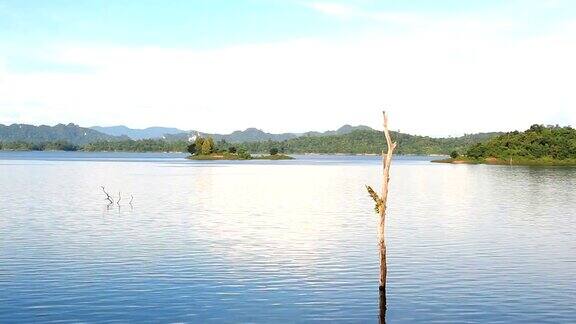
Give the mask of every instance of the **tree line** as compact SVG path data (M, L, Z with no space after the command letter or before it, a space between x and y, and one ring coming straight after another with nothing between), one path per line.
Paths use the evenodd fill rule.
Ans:
M30 151L76 151L81 149L81 147L66 141L58 141L48 142L34 143L22 141L15 141L11 142L0 142L0 150Z
M343 154L380 154L382 150L387 148L383 133L379 131L369 130L357 130L347 134L327 136L304 136L283 141L273 141L251 142L242 144L248 151L260 153L266 152L272 148L278 148L282 153L295 154L311 153L330 154L338 153ZM452 138L435 138L424 136L417 136L396 132L391 132L391 136L398 143L397 154L446 155L453 151L463 152L472 145L496 135L496 133L488 133L469 135Z
M523 132L514 131L497 136L481 143L477 143L471 146L466 152L466 156L471 159L494 158L504 159L517 158L533 160L543 159L556 160L565 160L576 159L576 130L571 127L561 127L557 125L545 125L534 124L530 128Z
M371 130L357 130L347 134L323 136L303 136L286 140L276 141L271 140L255 142L231 143L224 140L215 141L210 138L206 145L197 138L193 143L183 140L171 141L163 139L123 140L99 140L80 146L74 146L58 144L62 147L66 146L71 150L94 151L158 152L189 152L192 144L195 152L219 152L231 150L252 153L272 153L299 154L310 153L331 154L335 153L350 154L379 154L386 145L382 132ZM498 134L495 133L476 134L452 138L435 138L424 136L415 136L391 131L393 139L398 142L397 154L420 154L424 155L441 154L448 154L453 151L464 152L472 145L488 139ZM20 150L32 150L59 149L51 142L41 143L42 145L32 144L21 142L4 143L5 149Z
M21 141L8 141L0 142L0 150L19 150L106 151L143 152L188 152L192 154L207 154L228 152L234 154L267 153L273 155L278 153L293 154L313 153L374 154L379 154L386 145L382 132L367 130L357 130L347 134L324 136L306 136L280 141L269 141L237 143L230 143L224 140L215 141L211 138L198 138L192 143L183 140L173 141L161 139L126 140L115 141L101 140L82 145L78 145L65 141L56 141L37 143ZM434 138L423 136L415 136L391 131L393 139L398 142L397 154L421 154L428 155L437 154L450 155L454 158L463 155L471 159L481 159L491 157L502 159L516 158L527 159L542 159L565 160L576 159L576 130L571 127L562 127L555 125L547 126L536 124L523 132L491 133L468 135L452 138Z

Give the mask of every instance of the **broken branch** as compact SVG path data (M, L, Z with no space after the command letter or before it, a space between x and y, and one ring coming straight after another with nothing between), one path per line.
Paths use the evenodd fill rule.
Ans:
M114 203L114 202L111 196L105 191L105 187L103 186L101 186L102 191L103 191L106 196L106 201L107 199L110 203Z

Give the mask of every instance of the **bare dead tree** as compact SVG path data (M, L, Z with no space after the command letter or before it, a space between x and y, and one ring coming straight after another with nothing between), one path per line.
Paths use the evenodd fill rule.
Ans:
M133 195L131 195L131 200L130 198L129 204L132 205L133 199Z
M383 172L382 191L380 197L370 186L366 186L368 193L375 202L375 210L379 215L378 238L378 242L380 258L380 266L379 287L380 291L385 291L387 273L386 254L385 231L386 207L388 192L388 186L390 178L389 174L392 157L397 144L396 142L392 142L388 127L388 120L386 112L383 112L383 116L384 120L383 124L384 128L384 134L387 145L387 152L382 151Z
M121 192L119 190L118 195L117 205L120 205L120 202L122 198L121 196Z
M110 202L110 204L111 204L115 203L114 202L111 196L105 191L105 187L103 186L101 186L102 191L103 191L106 196L106 198L104 198Z

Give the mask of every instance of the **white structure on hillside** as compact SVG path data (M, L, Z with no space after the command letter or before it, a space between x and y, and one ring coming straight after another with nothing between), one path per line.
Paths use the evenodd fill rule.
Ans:
M193 135L188 138L188 142L194 142L199 136L200 138L200 133L197 132L196 135Z

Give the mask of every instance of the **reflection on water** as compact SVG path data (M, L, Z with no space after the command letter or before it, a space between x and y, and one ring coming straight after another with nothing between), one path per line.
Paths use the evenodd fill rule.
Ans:
M381 324L385 324L386 322L386 312L387 308L386 299L386 290L385 288L381 287L379 287L384 289L379 289L379 323Z
M246 322L338 320L348 322L474 322L569 322L575 318L576 288L573 280L575 253L576 168L534 168L430 164L421 158L404 158L393 163L388 215L388 275L387 296L378 292L377 216L363 184L379 185L379 157L305 157L291 161L212 162L185 161L178 155L158 154L0 153L0 322L77 321ZM108 207L100 188L103 184L108 190L134 196L133 209L126 202Z

